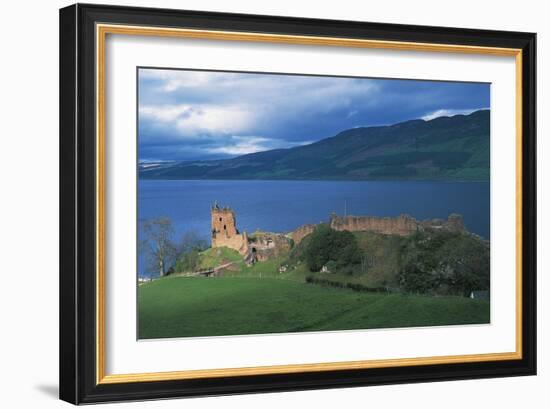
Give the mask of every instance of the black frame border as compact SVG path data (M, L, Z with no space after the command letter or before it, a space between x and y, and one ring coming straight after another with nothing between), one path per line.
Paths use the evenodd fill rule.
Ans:
M536 33L527 33L344 21L145 8L76 4L60 10L60 254L60 398L73 404L213 395L285 391L513 376L536 375ZM96 384L96 202L95 179L96 175L95 68L95 23L103 23L281 34L348 38L510 48L522 49L522 92L522 240L522 322L522 359L516 360L364 369L270 375L258 375L185 380L106 384Z

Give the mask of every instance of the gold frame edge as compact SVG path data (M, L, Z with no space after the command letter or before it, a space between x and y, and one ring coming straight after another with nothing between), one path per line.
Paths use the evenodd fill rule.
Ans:
M96 368L96 384L107 384L177 380L293 373L412 366L514 360L522 360L522 141L522 49L442 44L326 37L271 34L245 32L187 29L111 24L96 24L96 187ZM516 351L512 352L373 360L332 362L303 364L159 372L122 374L105 374L105 261L104 257L105 243L105 57L105 43L107 34L168 37L234 41L239 41L380 49L407 51L460 53L507 56L515 56L516 74L516 337Z

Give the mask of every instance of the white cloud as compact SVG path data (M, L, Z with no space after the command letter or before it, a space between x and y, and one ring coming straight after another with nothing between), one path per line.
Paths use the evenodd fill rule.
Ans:
M291 143L290 142L289 147L302 146L311 144L317 141L313 140L305 140L307 141L302 141Z
M243 107L237 106L190 105L185 104L177 105L151 105L140 107L139 112L144 119L150 119L164 123L180 131L178 136L189 137L193 137L205 134L229 134L242 132L248 128L253 124L254 120L253 116L250 111Z
M350 106L353 98L359 96L366 98L379 89L379 85L373 80L346 78L333 78L329 77L257 74L253 73L248 74L225 72L153 69L144 69L140 71L140 79L154 80L160 83L154 87L158 90L183 97L199 94L203 96L207 95L217 101L230 101L234 103L245 98L251 103L264 104L268 101L271 106L292 107L299 110L309 109L312 103L321 111Z
M258 136L231 136L224 145L213 147L209 147L204 149L207 153L212 154L237 155L242 155L280 148L287 148L295 146L303 146L311 143L314 141L303 141L291 143L290 144L280 140Z
M274 141L273 139L254 136L232 136L231 139L232 143L228 143L222 146L213 147L204 149L209 153L212 154L240 155L264 151L272 148Z
M169 92L175 91L181 88L196 87L203 87L217 81L223 80L224 77L216 73L205 71L190 71L168 70L160 70L147 69L143 70L140 70L140 78L145 79L149 79L161 81L162 83L161 90Z
M243 77L241 73L206 71L178 70L154 69L144 69L140 71L140 78L159 81L161 83L160 90L167 92L171 92L193 88L206 89L216 90L222 88L235 88L237 89L248 86L258 86L259 81L264 87L270 85L277 78L253 75Z
M440 109L427 114L421 118L424 120L427 121L440 117L447 116L453 116L462 114L463 115L467 115L480 109L478 108L476 109Z
M347 117L348 119L357 114L358 112L357 110L354 110L350 111L347 115Z

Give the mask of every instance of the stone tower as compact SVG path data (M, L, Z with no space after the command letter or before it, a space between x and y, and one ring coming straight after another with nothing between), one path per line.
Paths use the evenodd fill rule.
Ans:
M216 202L212 208L211 213L211 218L212 236L213 244L215 239L220 238L230 238L238 234L239 234L236 228L236 221L235 214L233 210L227 207L220 207Z
M217 202L211 207L211 245L213 248L220 247L227 247L236 250L242 254L246 253L248 250L248 238L246 233L240 234L236 226L236 218L235 213L230 207L220 207Z

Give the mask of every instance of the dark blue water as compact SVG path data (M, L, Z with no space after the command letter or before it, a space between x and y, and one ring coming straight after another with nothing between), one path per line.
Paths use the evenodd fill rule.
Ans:
M447 218L450 213L462 214L468 230L488 239L490 232L490 184L486 182L384 182L362 181L221 181L205 180L197 181L181 180L175 181L153 180L140 180L138 195L138 217L140 221L161 216L169 217L173 223L177 236L191 229L208 241L210 229L210 207L217 200L220 205L232 207L236 212L238 230L252 232L258 229L276 232L290 232L302 224L327 221L331 212L353 215L395 216L405 213L418 219L437 218ZM141 275L145 275L143 261L140 257L138 268Z

